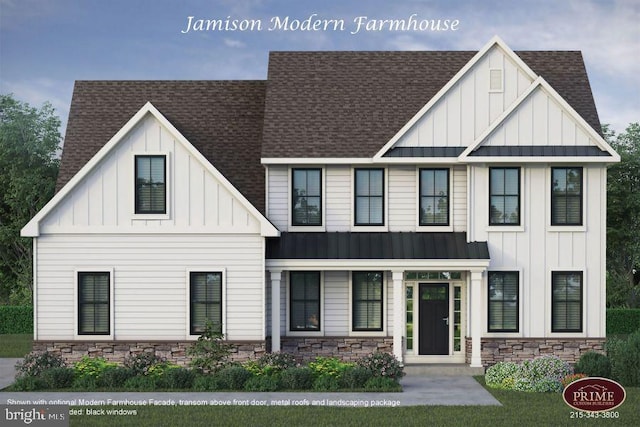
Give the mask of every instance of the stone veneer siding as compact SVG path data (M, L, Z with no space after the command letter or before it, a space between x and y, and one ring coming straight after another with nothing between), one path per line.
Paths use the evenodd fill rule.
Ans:
M572 364L576 363L582 354L588 351L604 352L605 338L481 338L481 354L483 365L487 367L503 361L520 362L544 355L555 355ZM466 353L466 363L470 363L472 346L470 337L465 337Z
M33 341L33 352L48 351L60 355L68 362L72 363L80 360L83 356L102 357L109 361L122 363L126 357L144 352L151 352L181 366L187 366L190 360L186 353L187 348L192 345L195 341ZM231 357L232 361L242 361L259 358L266 352L266 343L262 341L230 341L234 346Z
M336 357L346 361L354 361L362 357L375 352L380 352L393 353L393 337L281 337L281 351L295 355L298 362L308 362L319 356L326 357Z

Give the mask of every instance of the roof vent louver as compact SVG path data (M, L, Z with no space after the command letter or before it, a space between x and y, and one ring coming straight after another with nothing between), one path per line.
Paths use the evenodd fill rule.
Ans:
M489 73L490 83L490 92L503 92L503 69L490 69Z

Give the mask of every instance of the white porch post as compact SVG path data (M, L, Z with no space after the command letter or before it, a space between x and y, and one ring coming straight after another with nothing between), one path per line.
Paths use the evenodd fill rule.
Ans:
M403 360L403 339L405 327L405 310L403 286L403 271L392 271L393 291L393 354L401 363Z
M472 338L471 367L482 367L481 352L481 345L482 323L481 317L482 311L481 293L482 275L482 271L476 270L471 272L471 300L470 304L471 310L471 334Z
M271 272L271 352L279 352L281 347L280 340L280 328L281 324L280 301L280 290L282 274L282 270L272 270Z

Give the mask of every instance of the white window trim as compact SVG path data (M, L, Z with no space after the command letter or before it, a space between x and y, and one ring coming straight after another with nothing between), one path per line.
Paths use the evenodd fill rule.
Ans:
M131 157L132 167L131 182L126 185L131 185L132 195L131 215L133 220L167 220L171 219L172 193L172 172L171 152L166 151L152 151L148 152L132 152ZM166 214L138 214L135 212L136 202L136 197L135 184L136 179L135 172L136 168L135 164L137 156L165 156L165 182L166 198L165 202Z
M491 165L487 166L487 208L488 206L487 215L487 224L484 231L491 232L525 232L525 208L524 204L525 200L525 184L526 168L522 165L499 164L497 165ZM490 175L490 168L518 168L520 171L520 193L519 198L520 218L520 225L506 225L502 226L498 225L491 225L490 220L489 211L491 202ZM491 270L495 272L499 270Z
M325 335L325 327L324 282L324 271L319 271L320 275L320 331L302 331L298 332L290 330L290 313L291 315L290 300L291 293L290 286L291 286L290 275L291 271L285 271L286 293L286 310L285 335L295 337L320 337ZM292 270L296 272L318 272L318 270L314 270Z
M222 275L221 285L222 289L222 333L225 339L227 339L227 290L226 281L227 279L226 268L213 266L199 266L187 268L185 274L185 291L186 289L185 298L186 302L185 307L186 318L185 319L185 335L188 340L196 340L202 335L198 334L191 334L190 315L191 304L190 297L190 292L191 288L190 277L190 273L213 273L220 272Z
M350 224L350 231L355 232L385 232L389 231L389 193L388 195L389 187L389 171L387 167L377 167L374 165L363 165L359 166L352 166L351 171L351 196L350 205L351 203L350 211L351 215ZM384 199L383 202L384 206L383 210L384 220L384 225L379 226L373 225L374 226L364 225L355 225L355 207L356 191L355 184L356 186L355 173L356 169L382 169L384 174L384 183L383 181L384 188L383 195Z
M545 288L545 331L547 336L557 338L563 337L574 338L586 338L587 336L587 278L587 268L571 267L563 267L555 266L550 269L546 275L547 282ZM552 307L553 303L552 284L553 286L552 278L554 272L582 272L582 278L581 288L582 294L581 298L582 308L582 317L581 322L582 328L582 332L552 332Z
M387 336L388 327L387 323L388 313L388 300L393 290L389 288L392 284L390 280L387 280L387 271L371 269L372 270L348 270L348 283L349 291L348 295L349 301L349 307L348 314L349 318L348 323L349 327L348 336L359 337L374 337ZM382 287L383 291L382 302L382 331L353 331L353 272L369 272L371 271L382 271Z
M74 295L73 300L74 332L74 340L100 341L111 340L115 339L115 328L114 315L115 311L114 288L115 280L113 267L106 268L103 266L99 266L93 267L89 266L74 270ZM79 334L78 309L78 289L79 285L78 280L79 273L109 273L109 335L95 335Z
M546 232L586 232L587 214L587 206L588 202L587 197L588 193L586 176L587 174L587 167L584 165L559 164L557 165L548 165L545 177L545 187L545 203L549 204L545 207L546 223ZM551 185L552 181L552 169L557 168L571 168L574 167L578 167L582 169L582 195L582 225L551 225L552 197Z
M416 202L415 217L416 231L423 232L453 232L453 217L454 185L454 170L452 166L444 165L420 165L416 167ZM420 169L448 169L449 180L448 209L449 209L448 216L448 225L444 225L440 226L436 225L430 225L426 226L420 225L420 204L421 200L420 181Z
M482 287L483 325L483 334L489 337L493 337L498 338L502 337L507 338L511 338L524 337L524 315L523 311L524 307L523 299L525 275L522 267L511 268L509 267L501 267L491 268L491 267L487 269L482 281L487 285ZM492 272L518 272L518 332L489 332L488 317L488 311L489 307L488 303L489 275Z
M288 167L287 192L287 207L288 227L288 231L293 232L326 232L326 168L320 165L304 165L294 165ZM319 226L315 225L293 225L292 210L292 205L293 169L321 169L321 189L322 221L322 225Z

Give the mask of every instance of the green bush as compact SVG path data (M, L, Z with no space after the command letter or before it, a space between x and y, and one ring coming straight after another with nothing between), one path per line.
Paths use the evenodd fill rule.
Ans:
M559 381L563 378L573 373L573 371L570 364L556 356L542 356L529 361L524 361L522 364L522 368L521 375L528 377L533 383L549 378Z
M575 373L583 373L590 377L598 377L611 378L611 363L609 359L606 355L593 351L589 351L581 355L581 356L574 368Z
M640 386L640 329L629 336L626 340L612 339L607 340L607 353L611 363L611 374L612 378L625 386Z
M311 370L307 367L293 367L283 371L280 375L280 380L283 388L295 390L304 390L311 389L313 385L313 375Z
M280 378L278 374L271 375L252 376L245 382L244 387L245 391L264 392L269 392L276 391L281 388L280 382Z
M640 329L640 309L607 309L606 314L606 329L607 335L626 335L631 334Z
M499 362L486 369L485 376L485 381L487 385L493 388L512 389L516 379L519 375L521 366L513 362Z
M495 388L531 392L557 392L562 390L562 379L573 373L570 365L556 356L544 356L531 360L525 361L521 364L516 364L512 362L500 362L487 369L485 375L485 381L488 386Z
M48 352L41 352L39 353L30 353L25 356L22 361L18 362L16 365L17 373L16 377L36 377L42 374L43 371L53 368L66 367L66 363L62 357L56 354Z
M196 374L193 384L192 388L196 391L216 391L222 389L218 380L215 375L207 374L199 374L201 375Z
M340 387L340 380L335 376L328 374L322 375L316 378L313 383L313 389L317 391L337 391Z
M103 372L100 381L100 385L107 388L122 388L127 380L135 376L135 370L122 366L117 366L106 368Z
M309 363L308 366L311 370L315 378L327 376L333 377L339 379L346 370L354 366L354 363L348 363L334 357L316 357L314 361Z
M270 375L282 372L287 369L298 366L293 355L286 353L281 353L277 352L275 353L267 353L255 361L249 361L244 364L245 368L254 375L258 376L265 375Z
M33 333L33 306L0 306L0 334L24 334Z
M214 376L217 380L219 389L242 390L246 381L253 375L242 366L233 365L222 369L215 373Z
M72 386L75 376L75 372L73 368L65 367L54 367L46 370L42 372L41 376L42 380L46 383L47 388L54 389L64 388L68 388Z
M181 368L167 369L160 378L160 383L163 388L178 389L188 389L192 387L195 379L196 374L195 371L185 368L179 367Z
M30 391L41 390L47 388L47 383L43 379L39 377L29 376L20 376L22 377L17 377L16 381L12 384L12 389L16 391Z
M124 388L129 389L140 391L152 391L156 389L156 382L154 378L150 376L141 376L140 375L127 379L124 384Z
M370 391L386 391L391 392L400 391L401 388L397 380L387 377L378 376L368 379L364 385L365 390Z
M211 321L207 321L203 332L193 346L187 349L187 355L193 357L189 365L203 373L215 372L223 368L228 362L233 346L225 342L219 326L215 325Z
M161 364L166 362L166 359L158 356L154 353L150 352L141 352L143 353L133 354L125 358L123 365L127 368L131 369L135 375L147 375L149 368L155 365Z
M82 376L78 376L76 372L73 383L73 388L81 389L83 390L90 391L95 390L98 386L98 382L96 378L92 376L88 375Z
M367 381L374 377L372 371L364 367L360 366L355 366L345 371L341 379L340 383L343 388L354 389L358 389L364 387Z
M374 377L386 377L398 380L404 375L403 368L399 361L392 354L381 352L375 352L360 359L357 363L358 365L371 371Z
M118 366L118 364L114 362L109 362L105 359L101 357L95 357L83 356L82 359L74 364L75 373L77 377L92 377L98 382L99 382L105 370Z

